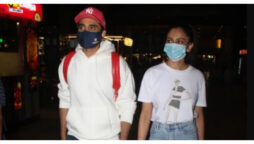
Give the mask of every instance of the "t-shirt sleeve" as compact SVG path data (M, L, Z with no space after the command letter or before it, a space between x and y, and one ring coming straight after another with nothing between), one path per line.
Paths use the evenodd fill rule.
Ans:
M148 70L148 72L147 70L143 77L140 88L138 99L139 102L148 102L148 103L152 102L152 91L151 93L152 88L151 86L152 82L151 77L151 73L149 72L152 72Z
M198 97L196 106L202 107L206 107L207 106L206 99L206 87L204 75L201 73L201 77L199 81L198 88Z

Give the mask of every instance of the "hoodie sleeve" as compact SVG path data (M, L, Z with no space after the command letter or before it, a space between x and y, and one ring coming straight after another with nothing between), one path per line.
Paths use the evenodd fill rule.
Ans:
M120 117L120 121L124 121L130 123L132 123L134 114L136 109L136 99L135 88L135 84L133 76L131 71L124 59L120 56L120 72L121 82L121 86L118 93L118 98L116 102L116 106L118 110Z
M58 69L59 81L60 81L58 85L58 92L59 104L59 108L69 108L70 106L70 94L68 84L65 82L63 74L63 65L65 57L60 64Z

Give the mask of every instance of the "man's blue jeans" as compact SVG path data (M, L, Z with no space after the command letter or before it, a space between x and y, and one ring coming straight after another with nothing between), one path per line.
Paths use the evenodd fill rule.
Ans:
M150 135L149 139L152 140L197 140L197 130L196 126L195 121L190 121L188 122L179 123L171 124L165 124L158 122L153 122L152 127L151 125Z
M66 138L66 140L80 140L75 137L71 135L67 135ZM109 140L119 140L119 135L117 135L113 137L108 139ZM106 140L106 139L105 138L105 140Z
M66 140L79 140L77 138L71 135L67 135L66 138Z

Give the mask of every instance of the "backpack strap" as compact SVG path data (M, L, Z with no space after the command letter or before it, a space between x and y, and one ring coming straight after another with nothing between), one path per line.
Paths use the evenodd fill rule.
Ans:
M119 54L115 52L113 52L111 53L112 65L112 69L113 83L113 87L115 91L114 90L115 100L117 100L118 96L118 91L121 86L120 81L120 69L119 58ZM67 74L69 65L72 58L76 52L74 51L72 51L66 55L63 66L63 75L66 83L68 83L67 78Z
M67 75L69 64L72 58L76 52L74 51L72 51L68 53L65 58L63 66L63 75L66 83L68 84L67 77Z
M121 85L120 82L120 71L119 58L119 54L115 52L113 52L111 53L112 63L112 69L113 83L113 87L115 91L114 90L115 100L117 100L118 96L118 91Z

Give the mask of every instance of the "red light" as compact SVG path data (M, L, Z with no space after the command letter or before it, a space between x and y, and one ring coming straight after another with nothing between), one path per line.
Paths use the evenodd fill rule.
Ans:
M17 110L21 109L22 107L22 97L21 86L21 82L17 82L17 85L15 85L14 90L14 109Z

